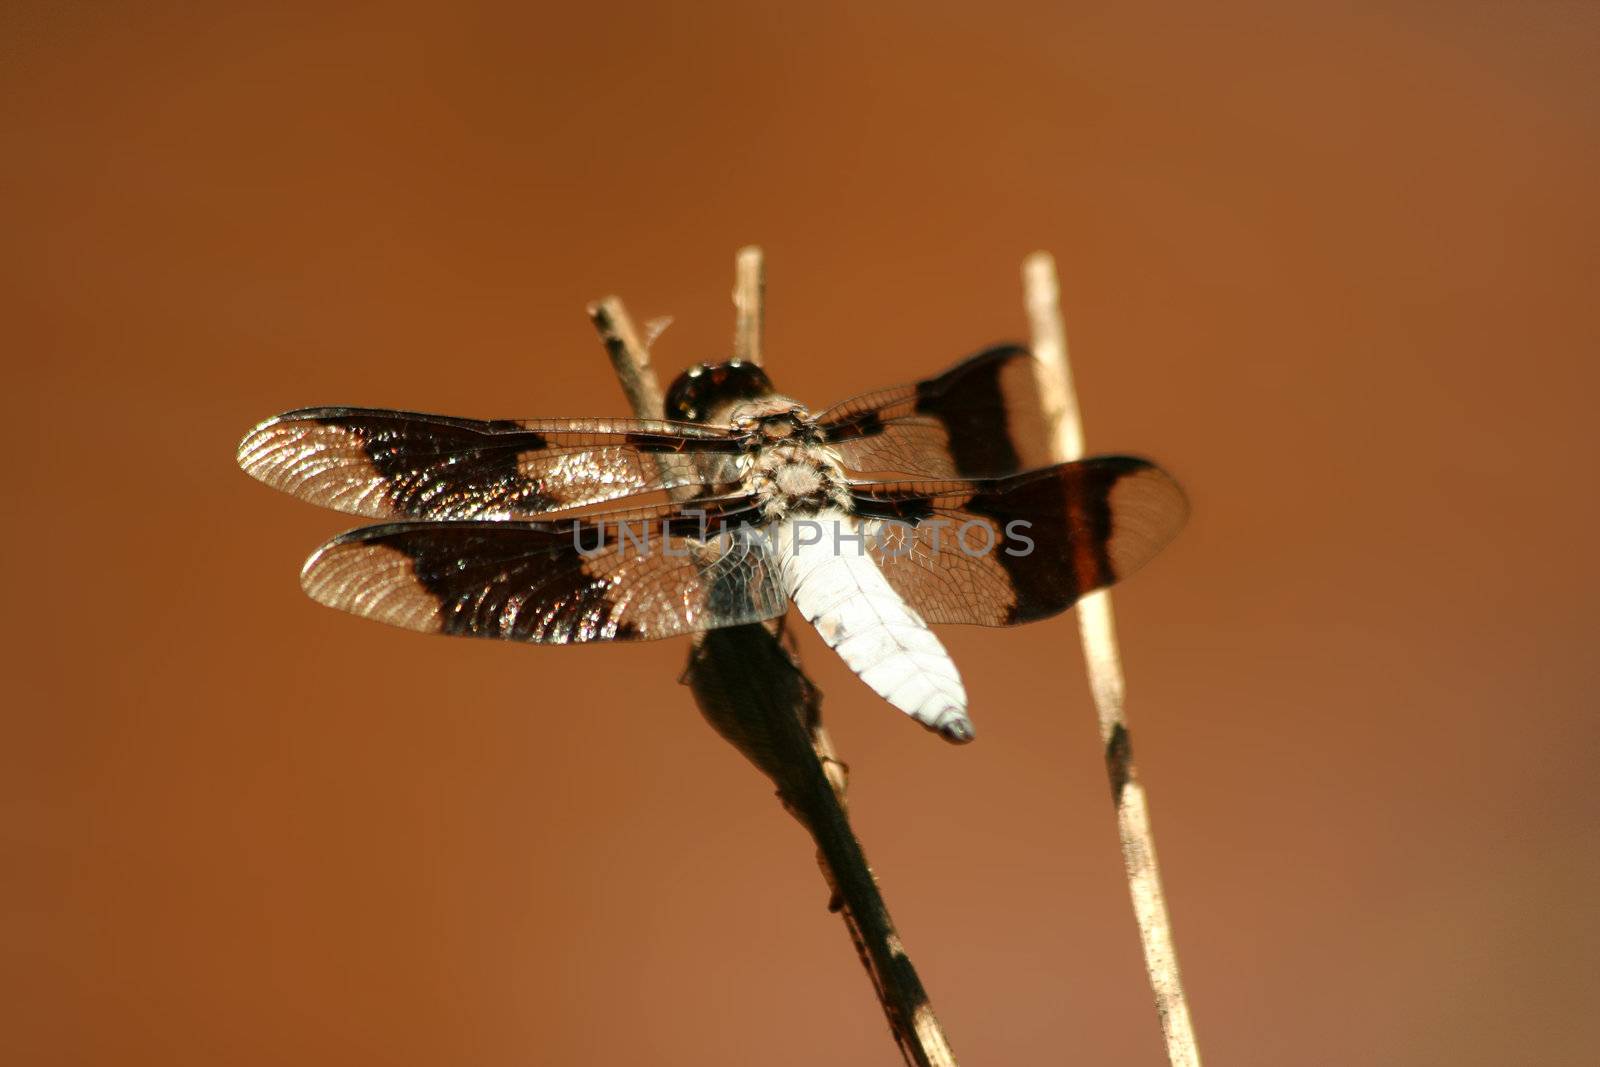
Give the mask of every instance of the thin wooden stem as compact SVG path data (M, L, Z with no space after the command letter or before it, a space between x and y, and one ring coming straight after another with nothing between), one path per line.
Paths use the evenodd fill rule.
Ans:
M1169 915L1163 891L1145 791L1136 774L1124 706L1125 688L1109 591L1086 595L1076 606L1081 641L1115 806L1124 865L1142 944L1146 968L1173 1067L1199 1067L1200 1059L1177 959ZM1048 253L1036 252L1023 262L1025 302L1031 324L1036 379L1057 462L1075 460L1084 454L1084 433L1069 362L1054 259Z
M639 418L659 419L663 417L664 395L649 359L648 350L641 342L637 331L619 297L609 296L588 306L587 311L598 333L632 410Z
M806 677L793 644L779 622L713 630L696 638L684 677L708 722L772 780L786 809L807 829L816 844L820 869L830 889L830 909L840 912L905 1060L916 1067L955 1067L955 1060L918 977L902 945L862 849L849 824L845 800L846 774L820 721L820 693ZM644 418L659 418L663 409L661 390L621 300L609 296L588 309L635 413ZM751 246L738 255L736 354L759 363L762 308L762 250Z
M736 317L734 347L734 359L763 365L764 301L765 283L763 250L758 246L747 246L740 249L736 256L736 280L733 296Z

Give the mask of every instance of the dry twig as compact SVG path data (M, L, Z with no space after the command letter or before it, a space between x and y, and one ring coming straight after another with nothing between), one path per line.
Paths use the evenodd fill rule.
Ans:
M1200 1058L1181 980L1144 791L1136 775L1124 708L1125 685L1116 638L1109 591L1086 595L1076 606L1080 635L1115 805L1124 864L1142 943L1147 973L1163 1028L1170 1063L1176 1067L1198 1067ZM1057 462L1075 460L1084 454L1084 436L1068 358L1055 264L1049 253L1035 252L1023 264L1025 304L1031 321L1036 378Z
M588 313L600 337L631 408L639 418L661 419L664 411L664 395L649 359L647 347L642 343L630 318L618 297L611 296L589 306Z
M955 1060L916 973L900 941L861 847L850 827L846 810L844 765L836 758L819 716L820 694L803 672L793 646L778 622L713 630L696 638L685 676L707 721L773 781L785 806L812 836L818 849L818 863L832 893L830 907L842 915L906 1062L917 1067L954 1067ZM664 397L620 299L609 297L588 308L635 414L645 418L661 418ZM754 246L740 250L737 260L735 356L760 364L764 282L761 250Z
M739 250L736 259L736 282L733 295L736 317L734 345L734 359L759 364L763 363L764 300L765 284L763 251L757 246L747 246Z

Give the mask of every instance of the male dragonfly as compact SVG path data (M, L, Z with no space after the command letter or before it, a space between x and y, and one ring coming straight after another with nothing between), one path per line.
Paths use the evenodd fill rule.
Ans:
M342 533L311 555L300 576L304 591L324 605L422 632L549 644L656 639L777 618L791 603L870 688L919 722L956 742L973 738L964 684L929 624L1013 625L1046 618L1135 571L1176 535L1187 515L1185 496L1170 475L1144 459L1111 455L1051 464L1028 348L1004 344L979 352L933 379L858 396L817 413L776 392L760 366L735 361L691 368L668 391L665 419L476 420L381 409L328 407L294 410L265 421L243 438L237 460L253 478L312 503L385 522Z

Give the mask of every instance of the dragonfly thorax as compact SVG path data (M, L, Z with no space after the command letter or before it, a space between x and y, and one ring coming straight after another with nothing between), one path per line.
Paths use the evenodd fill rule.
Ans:
M845 478L837 459L824 447L791 438L761 448L756 452L749 474L750 487L769 519L812 514L826 509L846 506L849 501Z
M785 397L773 396L740 405L731 412L731 423L735 430L752 434L752 447L762 447L773 443L790 440L812 440L816 436L809 410L797 402Z

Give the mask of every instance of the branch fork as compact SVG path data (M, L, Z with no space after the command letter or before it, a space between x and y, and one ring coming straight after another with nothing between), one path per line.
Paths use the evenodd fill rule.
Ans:
M791 638L777 621L706 632L696 638L684 676L708 722L773 781L782 804L814 838L819 868L830 890L829 908L841 915L906 1063L918 1067L953 1067L957 1062L895 928L859 841L849 825L845 795L848 776L820 719L820 692L806 677ZM1082 599L1075 609L1116 811L1123 857L1150 982L1173 1067L1199 1067L1199 1055L1178 968L1145 795L1135 771L1124 709L1124 683L1109 594L1099 591ZM1031 324L1036 380L1058 463L1081 458L1084 447L1082 423L1070 373L1054 260L1043 252L1030 255L1023 265L1025 304ZM613 295L590 306L589 313L635 415L642 418L663 418L663 394L645 347L621 301ZM741 248L736 258L734 357L763 364L764 266L760 248Z

